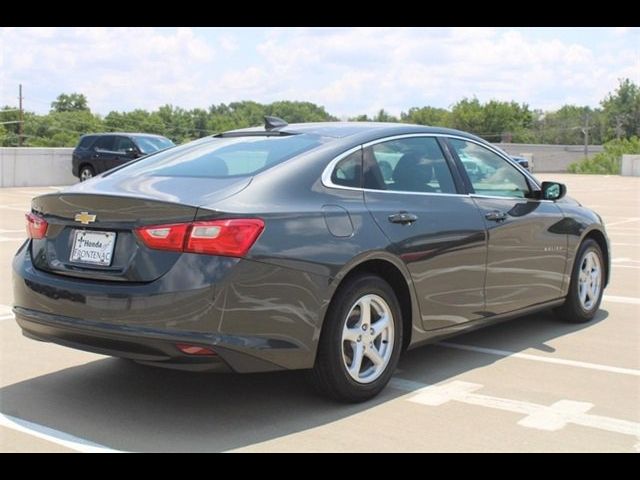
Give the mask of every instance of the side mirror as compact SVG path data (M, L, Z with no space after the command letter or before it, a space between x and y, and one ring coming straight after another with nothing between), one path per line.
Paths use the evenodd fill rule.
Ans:
M557 200L563 198L566 194L567 190L566 185L561 183L555 182L550 182L544 181L541 186L541 198L545 200Z
M126 150L126 156L133 159L138 158L139 154L138 153L135 149L131 148L130 148Z

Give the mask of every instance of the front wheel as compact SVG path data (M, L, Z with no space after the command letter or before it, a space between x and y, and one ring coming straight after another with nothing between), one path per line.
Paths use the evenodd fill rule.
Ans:
M378 394L388 383L398 362L402 341L402 320L398 300L392 288L380 277L365 273L348 280L336 293L326 317L320 341L315 365L311 373L312 382L320 392L341 401L352 402L359 402L367 400Z
M602 251L598 243L592 239L588 239L583 242L578 250L574 264L568 294L564 304L555 310L560 319L572 323L582 323L590 321L595 315L600 305L603 295L605 267Z

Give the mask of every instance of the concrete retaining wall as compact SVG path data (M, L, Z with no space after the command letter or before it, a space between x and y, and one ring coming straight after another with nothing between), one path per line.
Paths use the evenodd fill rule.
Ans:
M520 155L533 159L533 172L566 172L569 164L584 159L584 146L578 145L554 145L532 144L496 143L494 145L512 155ZM589 157L604 150L601 145L589 145L588 149Z
M44 148L22 147L0 147L0 187L46 186L57 186L75 184L79 180L72 175L71 168L72 148Z
M72 148L62 148L0 147L0 187L40 186L58 186L74 184L79 180L71 174L71 160ZM584 159L584 147L577 145L552 145L497 143L496 146L513 155L521 155L530 159L533 172L565 172L569 164ZM623 162L623 171L623 175L639 175L640 161L637 155L625 155ZM589 155L603 151L603 146L589 146Z
M640 176L640 155L625 154L622 158L621 169L621 175L626 176Z

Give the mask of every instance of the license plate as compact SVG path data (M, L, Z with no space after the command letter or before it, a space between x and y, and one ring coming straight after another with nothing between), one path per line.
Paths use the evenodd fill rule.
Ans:
M109 266L111 265L116 236L116 232L103 232L80 230L75 230L74 235L73 246L71 252L70 261L102 266Z

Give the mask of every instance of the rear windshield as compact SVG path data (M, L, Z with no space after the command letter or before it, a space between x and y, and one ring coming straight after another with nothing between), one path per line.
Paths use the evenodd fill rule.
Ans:
M135 136L134 139L139 148L143 153L147 154L152 153L156 151L165 149L174 146L174 143L170 140L163 137L159 137Z
M117 171L114 175L129 176L134 175L212 177L249 176L316 147L330 139L309 134L286 136L268 136L221 138L210 138L193 142L144 158Z

